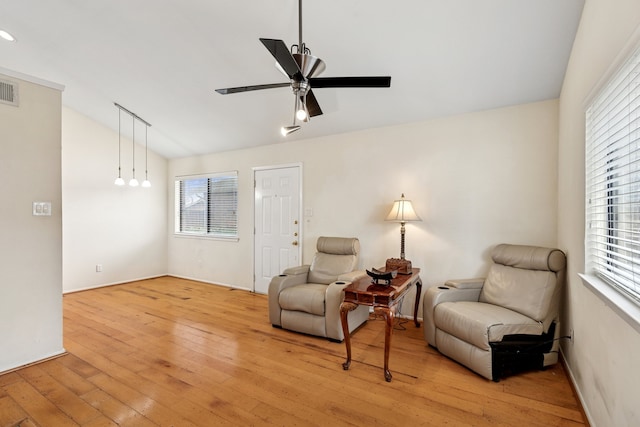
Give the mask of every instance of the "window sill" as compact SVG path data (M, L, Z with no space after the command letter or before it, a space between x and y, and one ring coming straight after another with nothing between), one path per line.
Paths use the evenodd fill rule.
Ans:
M585 274L578 274L585 286L597 296L627 323L638 332L640 332L640 307L611 287L600 279L594 276Z
M178 238L195 239L215 240L219 241L238 242L240 238L236 237L228 237L209 235L198 234L194 234L174 233L174 237Z

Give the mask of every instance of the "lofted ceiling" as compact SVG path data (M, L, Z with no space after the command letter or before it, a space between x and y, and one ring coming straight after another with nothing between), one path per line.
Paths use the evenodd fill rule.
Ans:
M335 134L556 98L558 98L584 0L303 0L303 40L313 55L323 58L327 67L322 77L342 76L391 75L391 88L317 88L314 92L324 113L305 124L301 130L285 138L278 131L293 120L294 97L289 87L227 95L215 93L216 88L287 82L258 38L283 39L288 46L298 42L298 0L1 0L0 5L0 29L9 31L17 42L0 41L0 67L64 85L63 104L111 128L118 129L117 102L151 124L148 135L149 148L168 158L191 156Z

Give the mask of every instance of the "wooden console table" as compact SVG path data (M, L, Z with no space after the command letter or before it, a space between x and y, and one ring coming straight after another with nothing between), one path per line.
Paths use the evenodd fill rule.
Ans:
M419 274L420 269L413 267L412 274L406 275L398 274L391 282L390 286L385 286L372 283L371 278L367 276L353 282L344 288L344 300L339 308L347 353L347 359L342 365L344 370L348 370L351 362L351 344L347 317L349 311L353 310L359 305L374 306L374 312L383 316L386 324L385 331L384 375L387 382L391 382L392 376L388 368L390 346L396 307L415 283L416 287L416 296L414 310L414 322L416 327L420 327L417 316L422 284Z

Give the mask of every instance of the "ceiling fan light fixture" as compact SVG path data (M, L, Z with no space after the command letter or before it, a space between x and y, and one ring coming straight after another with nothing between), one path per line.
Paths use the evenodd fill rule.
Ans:
M305 89L302 96L300 96L300 91L294 92L295 97L294 112L296 118L301 121L305 122L309 122L309 115L306 103L306 93L307 95L306 88ZM294 120L294 126L295 124L295 119Z
M280 131L283 136L288 136L289 134L294 132L300 129L302 127L298 125L293 125L291 126L283 126Z
M300 109L296 112L296 116L298 120L306 122L308 120L308 116L305 110L304 109Z
M302 108L301 108L296 111L296 117L298 120L305 121L305 123L308 119L308 115L306 109Z
M307 48L302 37L302 0L298 0L298 44L294 44L289 47L282 39L259 38L259 40L276 61L276 68L289 79L289 83L277 83L216 89L217 93L224 95L228 94L282 87L290 86L292 90L296 101L293 118L293 126L281 127L281 133L285 136L292 132L299 130L301 126L296 126L296 119L300 122L309 122L311 117L315 117L324 114L312 90L314 88L367 88L390 87L391 76L316 77L324 72L326 66L323 60L311 54L311 50Z
M14 42L16 41L15 37L8 32L4 30L0 30L0 38L10 42Z

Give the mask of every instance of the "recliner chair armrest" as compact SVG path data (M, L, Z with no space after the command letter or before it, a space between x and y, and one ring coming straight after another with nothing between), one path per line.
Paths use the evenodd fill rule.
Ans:
M300 265L302 266L291 267L284 270L282 275L300 275L302 274L307 275L310 270L310 265Z
M366 271L362 270L355 270L348 273L346 273L339 275L336 281L339 281L352 282L366 276Z
M435 335L434 310L437 305L444 302L455 301L478 301L484 281L483 277L474 279L452 280L445 282L444 286L431 287L426 290L423 300L423 310L424 332L425 338L430 345L436 347Z
M445 282L444 286L446 287L460 289L481 289L484 283L485 278L475 278L471 279L465 279L449 280Z
M282 275L273 277L269 285L268 292L269 319L272 325L281 326L281 320L280 315L281 311L279 303L279 295L282 290L289 287L305 283L307 282L308 274L311 265L302 265L285 269Z

